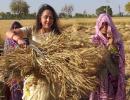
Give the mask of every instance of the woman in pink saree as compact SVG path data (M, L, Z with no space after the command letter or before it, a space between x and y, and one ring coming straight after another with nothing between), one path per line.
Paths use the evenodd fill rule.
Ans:
M111 54L109 62L105 65L109 68L107 70L101 71L104 73L99 75L100 84L96 91L92 92L90 95L89 100L126 100L125 87L125 58L124 51L123 40L122 42L121 37L114 24L112 20L111 16L105 13L102 14L100 14L97 20L95 28L96 28L96 33L93 37L92 35L92 42L97 46L101 46L109 49L111 50L107 50L111 52ZM112 67L109 66L113 65L112 66ZM114 64L114 68L113 66ZM116 73L117 71L117 75ZM117 63L114 63L115 62Z

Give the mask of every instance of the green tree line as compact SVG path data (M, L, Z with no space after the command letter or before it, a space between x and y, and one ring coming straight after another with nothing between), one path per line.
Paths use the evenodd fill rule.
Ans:
M125 11L128 13L125 15L123 15L123 12L119 12L118 14L114 15L113 14L112 8L109 6L102 6L98 8L95 10L96 14L87 14L87 12L85 10L81 13L75 13L73 16L72 14L74 10L74 6L69 4L65 4L65 5L62 9L61 7L61 12L59 13L59 17L64 18L70 18L74 17L77 18L92 17L98 16L101 13L107 13L111 15L112 16L130 16L130 2L128 2L125 6ZM35 13L30 13L29 10L30 7L25 0L12 0L12 2L10 4L10 8L11 12L0 12L0 19L32 19L36 18L36 13L34 12Z

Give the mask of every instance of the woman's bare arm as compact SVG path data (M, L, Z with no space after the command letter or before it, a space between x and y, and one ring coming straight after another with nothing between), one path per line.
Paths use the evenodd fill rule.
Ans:
M19 29L14 29L16 30L11 30L6 32L6 36L7 38L15 40L19 45L25 45L25 40L24 42L23 38L26 33L24 33Z

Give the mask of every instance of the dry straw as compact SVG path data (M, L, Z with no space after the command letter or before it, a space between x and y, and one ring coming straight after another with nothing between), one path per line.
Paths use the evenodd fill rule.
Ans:
M17 50L13 53L6 55L6 69L10 66L16 66L20 69L21 69L24 74L25 75L29 74L30 71L38 75L35 76L40 76L40 78L45 77L46 77L51 89L51 93L55 99L65 99L72 98L76 100L76 99L80 98L81 94L87 94L94 90L98 84L98 80L97 75L99 70L101 70L101 67L104 61L105 54L105 50L103 49L94 47L89 41L86 34L74 34L64 33L58 36L50 35L46 37L43 37L42 45L37 45L31 44L34 46L30 46L33 50L33 56L30 50ZM37 73L36 69L40 69Z

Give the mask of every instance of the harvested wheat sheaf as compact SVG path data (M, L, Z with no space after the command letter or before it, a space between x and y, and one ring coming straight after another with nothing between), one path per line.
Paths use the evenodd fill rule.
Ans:
M22 72L27 74L28 68L32 68L33 72L35 72L35 69L38 65L40 68L39 74L42 76L45 76L48 82L51 86L51 91L54 96L60 98L65 98L74 96L80 94L86 94L95 89L98 84L98 80L97 75L98 71L101 70L105 55L106 55L105 50L98 47L94 47L89 41L86 34L68 34L65 33L58 36L50 35L46 37L43 37L43 40L41 45L36 45L32 44L33 48L30 46L33 50L33 54L30 50L19 50L21 49L14 51L16 52L11 53L5 57L6 67L7 68L13 66L17 66L20 70L21 68ZM34 63L37 62L37 65L36 63L34 67Z

